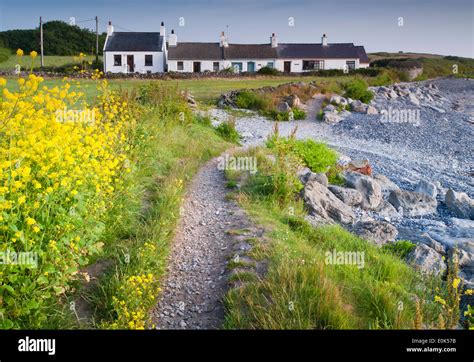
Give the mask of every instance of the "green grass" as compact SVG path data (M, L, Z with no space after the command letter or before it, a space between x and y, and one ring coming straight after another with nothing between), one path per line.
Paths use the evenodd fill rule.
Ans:
M57 67L73 63L78 63L77 58L75 61L74 56L52 56L44 55L44 66L51 67ZM10 71L15 70L15 66L20 62L18 58L15 54L11 54L8 59L0 62L0 71ZM22 57L21 62L24 68L29 69L31 65L31 61L29 56L26 54ZM35 68L39 68L40 64L40 58L39 54L34 63ZM94 61L96 56L86 56L84 59L87 61Z
M287 204L282 204L272 196L264 196L251 187L244 187L242 192L235 197L247 211L256 224L263 226L267 231L266 238L271 241L265 248L265 257L269 263L269 270L262 280L248 281L243 287L231 290L226 297L226 329L405 329L414 327L413 322L417 313L414 301L416 297L426 301L423 305L423 316L426 323L434 323L440 311L433 301L435 290L442 282L437 279L425 279L390 250L383 249L350 233L339 226L312 227L303 219L306 213L302 201L294 199ZM327 263L326 252L358 252L364 255L363 268L354 265L338 265ZM259 244L257 239L253 244L257 248Z

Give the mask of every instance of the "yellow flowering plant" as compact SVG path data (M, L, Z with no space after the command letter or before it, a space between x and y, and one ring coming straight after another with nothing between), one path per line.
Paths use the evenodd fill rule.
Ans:
M135 124L128 105L116 93L109 91L106 81L98 81L99 95L95 106L89 106L84 100L84 95L76 90L67 82L53 88L42 85L43 79L33 74L15 80L17 90L8 90L6 80L0 78L0 252L28 253L38 259L36 267L9 262L0 269L0 328L41 328L48 317L41 310L54 303L68 291L80 267L87 264L90 257L100 252L102 244L100 240L103 229L103 216L113 205L115 196L122 188L130 133ZM19 49L16 54L21 57L24 52ZM32 59L36 58L36 52L31 52Z

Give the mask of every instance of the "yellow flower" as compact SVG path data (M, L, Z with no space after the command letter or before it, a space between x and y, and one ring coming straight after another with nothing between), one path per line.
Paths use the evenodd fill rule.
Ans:
M5 86L7 83L6 79L2 78L0 78L0 86Z
M437 302L443 305L444 306L446 305L446 301L442 298L438 296L435 296L434 300L436 301L434 302Z
M460 281L460 278L455 278L453 281L452 285L454 289L457 289L459 285Z
M36 223L36 220L32 218L28 217L26 220L27 225L32 225Z
M40 229L38 226L34 226L33 228L33 232L36 233L37 233L41 230Z
M33 59L39 54L35 51L31 51L30 54L30 55Z
M25 203L26 199L26 198L25 196L21 196L18 198L18 202L20 205Z
M16 54L17 56L22 57L24 53L22 49L17 49Z
M474 290L472 289L467 289L464 294L467 295L474 295Z

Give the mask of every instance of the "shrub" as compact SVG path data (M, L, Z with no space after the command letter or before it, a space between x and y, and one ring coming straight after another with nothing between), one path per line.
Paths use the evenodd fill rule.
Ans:
M367 83L361 79L355 79L350 82L346 84L346 88L345 97L349 97L353 99L359 100L365 103L369 103L373 99L374 95L372 92L367 89Z
M245 90L239 92L236 98L236 104L239 108L246 109L257 110L261 110L269 108L269 101L266 97L255 92Z
M271 67L266 66L261 68L260 68L257 73L264 75L268 75L275 76L282 74L281 73L278 69Z
M1 48L0 46L0 63L6 61L10 57L11 53L11 51L10 50L6 48Z
M388 251L391 253L396 255L401 258L405 258L415 247L415 244L414 244L410 241L401 240L394 243L384 244L383 249Z
M235 127L235 121L234 119L230 119L229 121L223 122L216 127L216 132L225 140L234 143L239 143L240 139L240 136Z

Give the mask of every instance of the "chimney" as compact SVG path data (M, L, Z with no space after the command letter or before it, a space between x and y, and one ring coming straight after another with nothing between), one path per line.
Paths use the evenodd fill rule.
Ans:
M323 34L322 39L322 44L323 46L327 46L328 44L328 39L326 35L327 34Z
M176 35L174 30L171 30L171 33L169 37L168 44L171 47L176 47L177 45L177 35Z
M272 33L272 36L270 37L271 47L273 48L277 48L278 46L278 40L275 34L276 33Z
M220 37L220 47L224 47L227 48L229 46L228 41L225 35L224 31L222 31Z
M165 37L166 33L165 35L165 26L163 21L161 22L160 31L160 36L161 36Z
M107 31L107 35L110 36L113 34L114 30L114 28L111 22L111 21L108 22Z

